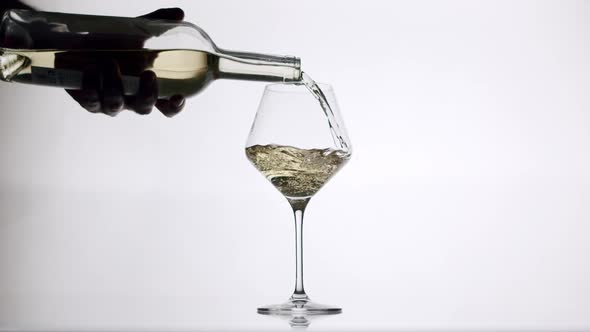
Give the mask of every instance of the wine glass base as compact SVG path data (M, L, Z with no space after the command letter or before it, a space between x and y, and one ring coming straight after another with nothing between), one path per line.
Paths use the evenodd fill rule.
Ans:
M271 305L258 308L257 310L259 314L287 316L310 315L321 315L340 314L343 309L333 306L323 305L315 303L307 299L305 300L297 300L291 299L283 304Z

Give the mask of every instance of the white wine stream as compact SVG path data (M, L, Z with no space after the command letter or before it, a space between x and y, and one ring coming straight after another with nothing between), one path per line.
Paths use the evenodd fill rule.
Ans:
M325 95L319 86L310 76L303 72L302 75L302 82L318 101L323 111L326 116L331 133L335 144L346 152L351 148L348 145L343 133L344 132L341 128L327 99Z

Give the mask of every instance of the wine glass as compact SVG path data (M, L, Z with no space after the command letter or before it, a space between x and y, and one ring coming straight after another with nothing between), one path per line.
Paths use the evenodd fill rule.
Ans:
M342 312L339 307L323 305L312 302L304 290L303 281L303 218L305 210L312 196L341 168L346 164L351 155L351 147L338 110L333 89L328 85L321 84L317 85L310 79L299 82L267 85L265 90L246 144L246 154L251 163L286 197L294 212L296 240L296 282L294 292L287 302L258 308L258 313L273 315L300 315L336 314Z

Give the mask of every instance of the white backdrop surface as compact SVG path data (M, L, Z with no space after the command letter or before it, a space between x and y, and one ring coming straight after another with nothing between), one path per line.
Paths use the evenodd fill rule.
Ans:
M318 80L333 84L355 150L352 161L311 201L305 223L306 287L314 300L343 306L344 314L312 322L310 330L490 330L590 330L590 54L590 2L586 1L199 1L94 1L38 0L31 3L45 10L127 16L139 15L160 7L179 6L223 48L300 55L305 70ZM86 113L61 90L0 83L0 329L262 330L289 329L285 322L255 314L256 306L285 301L294 283L293 225L288 204L247 162L243 148L264 84L220 80L189 102L184 112L172 120L155 113L144 118L127 112L114 118Z

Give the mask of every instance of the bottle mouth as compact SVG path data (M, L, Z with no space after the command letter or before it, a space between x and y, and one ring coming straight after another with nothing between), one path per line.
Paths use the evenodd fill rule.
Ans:
M292 62L295 68L300 70L301 68L301 59L297 57L293 57L295 56L291 57L289 57L293 59L293 61Z
M293 69L293 70L289 76L285 76L283 79L284 82L298 82L302 81L303 77L302 78L303 73L301 70L301 59L297 57L293 56L285 56L284 58L285 60L285 64L289 64Z

